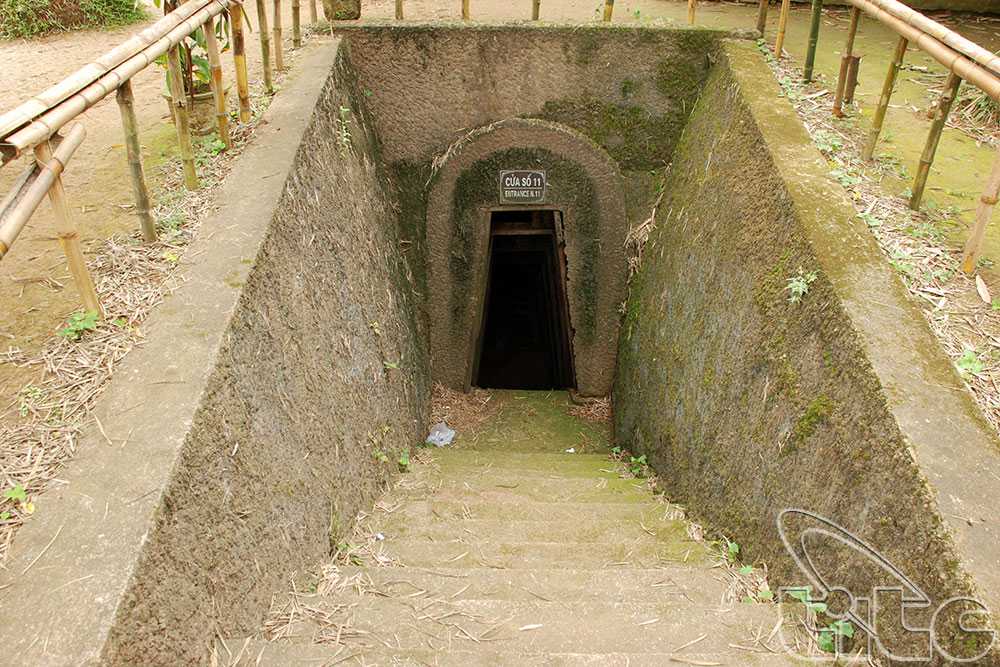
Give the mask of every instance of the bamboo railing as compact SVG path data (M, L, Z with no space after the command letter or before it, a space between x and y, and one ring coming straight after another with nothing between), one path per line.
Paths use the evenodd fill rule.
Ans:
M949 74L944 89L931 117L932 123L918 166L909 202L911 209L919 209L944 127L960 85L964 81L976 86L991 98L1000 102L1000 57L896 0L847 0L852 7L850 22L831 112L837 117L844 116L843 105L853 94L859 59L853 53L856 36L863 14L882 23L898 35L896 50L885 78L881 95L875 109L873 122L861 156L866 160L872 159L881 135L882 126L894 91L898 72L910 47L919 48L947 69ZM998 150L991 175L980 199L972 231L963 251L962 269L967 273L973 273L982 251L985 232L1000 194L1000 150ZM803 77L807 81L811 80L819 34L822 0L812 0L813 15ZM782 57L790 0L782 0L775 50L776 57ZM760 0L756 27L762 35L767 21L768 0Z
M73 120L114 92L121 116L135 208L144 241L153 242L157 237L150 192L143 169L131 78L165 54L173 120L176 127L186 188L195 189L199 186L191 135L188 100L184 85L180 49L186 38L202 28L209 65L216 131L226 150L233 146L223 76L220 45L215 32L218 17L228 17L235 71L239 122L251 121L250 100L243 24L244 12L241 0L179 0L165 0L165 15L115 48L0 117L0 167L31 151L35 158L0 203L0 259L6 256L42 200L48 197L55 213L58 237L85 309L102 315L102 309L84 259L78 231L70 213L61 175L86 134L82 124ZM273 91L270 43L267 30L265 0L256 0L265 90L270 95ZM274 62L283 67L279 0L272 0L275 8ZM293 46L302 45L300 0L293 0ZM316 1L309 0L310 20L316 21Z

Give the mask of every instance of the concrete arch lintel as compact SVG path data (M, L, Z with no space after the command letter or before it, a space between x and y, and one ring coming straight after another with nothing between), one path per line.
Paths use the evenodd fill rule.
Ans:
M427 215L428 279L432 370L435 379L455 389L467 389L474 380L472 374L488 272L490 212L505 208L554 209L562 212L566 262L566 281L577 388L582 395L597 396L609 393L614 373L620 316L619 307L626 294L627 267L624 244L628 228L623 178L617 164L600 146L570 127L541 120L512 118L474 129L435 158L433 172L428 182ZM547 168L550 173L545 203L537 205L511 206L500 203L499 169Z

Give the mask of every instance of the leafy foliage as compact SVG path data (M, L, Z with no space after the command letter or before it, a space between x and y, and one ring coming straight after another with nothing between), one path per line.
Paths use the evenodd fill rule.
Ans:
M31 37L53 32L78 28L102 28L126 25L145 18L145 12L141 3L136 0L0 0L0 38L9 39Z
M79 341L85 331L93 330L97 328L98 314L96 311L79 311L74 313L68 318L66 326L58 331L58 335L73 341Z

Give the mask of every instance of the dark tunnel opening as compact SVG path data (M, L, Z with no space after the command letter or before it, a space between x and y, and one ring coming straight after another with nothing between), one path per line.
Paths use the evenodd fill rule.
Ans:
M570 342L570 326L565 294L565 262L557 226L561 213L549 210L506 210L493 212L491 218L490 259L483 319L474 376L476 386L489 388L542 390L571 388L575 385Z

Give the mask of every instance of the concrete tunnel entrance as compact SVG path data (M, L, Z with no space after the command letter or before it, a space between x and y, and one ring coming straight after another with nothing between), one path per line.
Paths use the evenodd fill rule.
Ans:
M477 346L474 370L475 384L480 387L514 389L563 389L575 387L571 345L569 313L565 287L566 266L563 242L559 234L562 212L551 210L500 210L490 213L489 264L480 334Z

